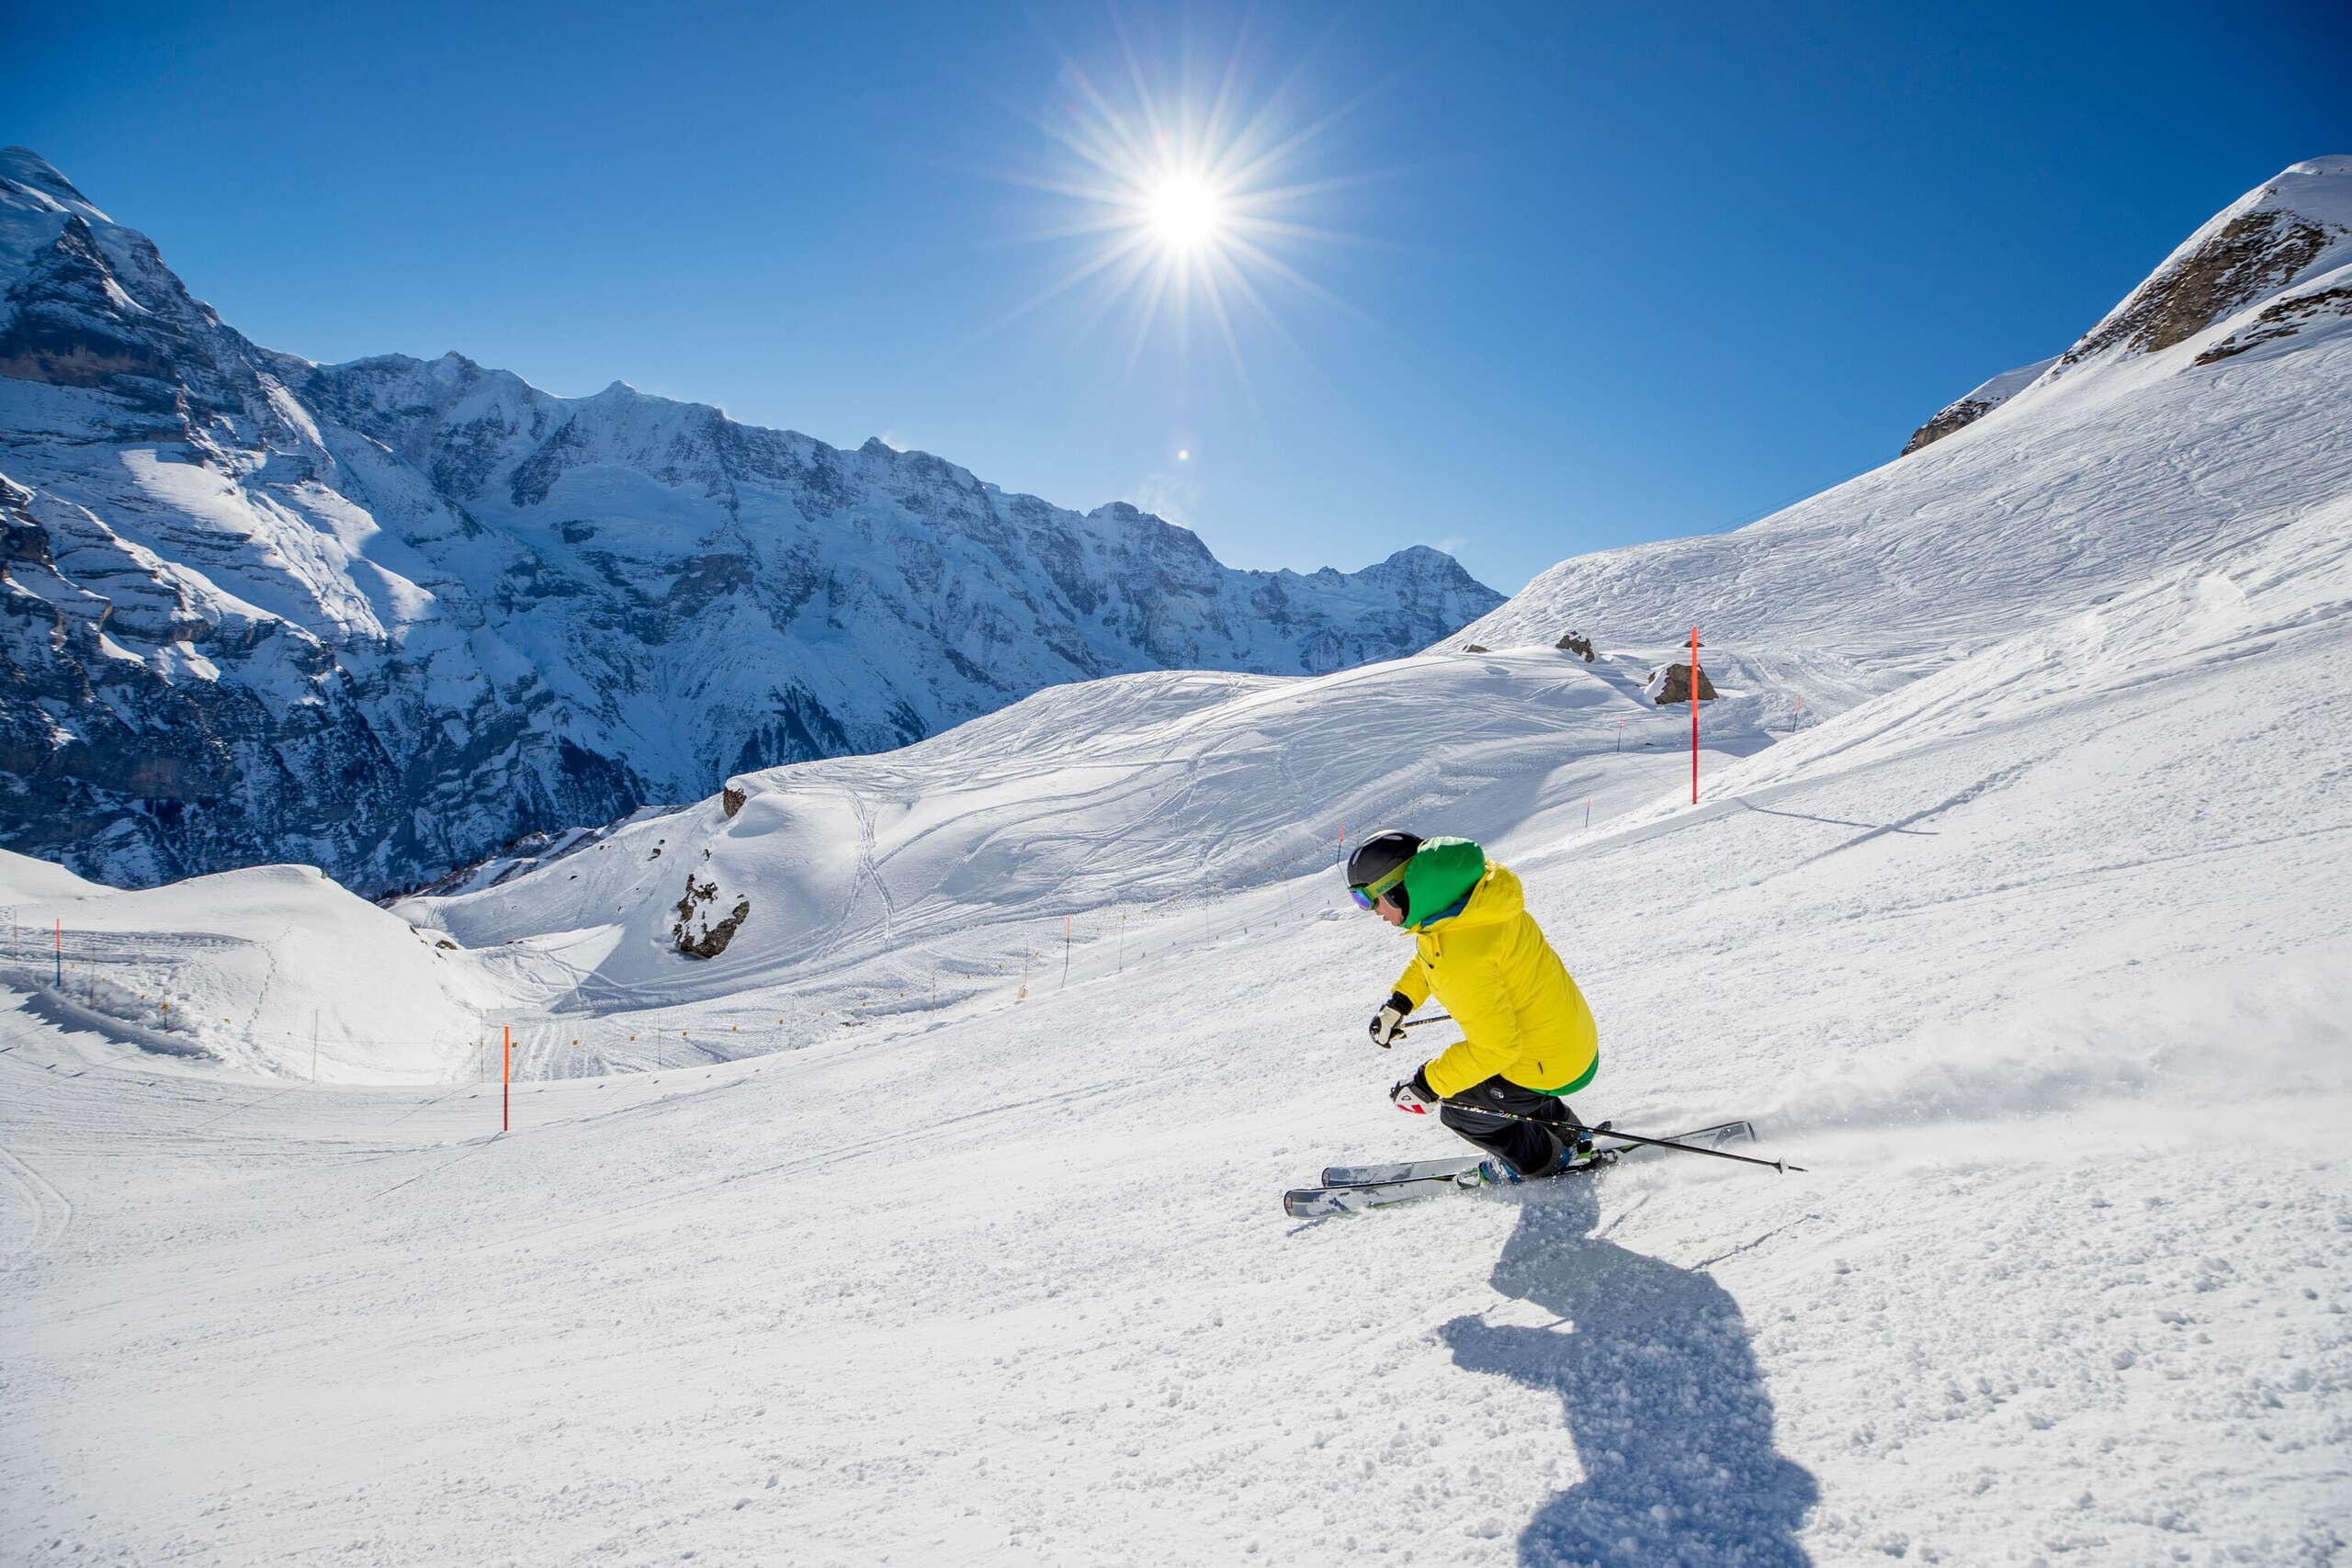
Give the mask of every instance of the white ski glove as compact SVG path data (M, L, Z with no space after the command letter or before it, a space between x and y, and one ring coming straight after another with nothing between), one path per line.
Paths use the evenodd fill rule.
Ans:
M1371 1021L1368 1032L1374 1043L1385 1049L1389 1048L1403 1032L1405 1019L1413 1010L1415 1004L1402 992L1394 992Z
M1409 1113L1424 1115L1434 1113L1441 1102L1440 1098L1429 1086L1425 1077L1425 1068L1418 1068L1412 1077L1399 1082L1391 1088L1390 1098L1397 1109Z

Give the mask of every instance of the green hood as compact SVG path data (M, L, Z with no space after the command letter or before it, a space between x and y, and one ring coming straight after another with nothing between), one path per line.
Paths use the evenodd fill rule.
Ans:
M1487 866L1482 848L1473 841L1462 838L1437 837L1424 840L1408 863L1403 884L1407 895L1408 915L1403 930L1419 931L1427 919L1444 914L1476 887Z

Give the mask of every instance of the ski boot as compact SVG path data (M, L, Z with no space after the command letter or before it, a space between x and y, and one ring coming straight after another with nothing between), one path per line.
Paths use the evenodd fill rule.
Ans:
M1480 1161L1473 1172L1478 1187L1502 1187L1524 1184L1527 1179L1521 1176L1501 1159L1488 1158Z
M1561 1156L1553 1174L1563 1174L1613 1163L1616 1156L1611 1151L1595 1152L1593 1139L1596 1134L1606 1134L1612 1123L1605 1120L1592 1127L1576 1122L1554 1130L1563 1145Z

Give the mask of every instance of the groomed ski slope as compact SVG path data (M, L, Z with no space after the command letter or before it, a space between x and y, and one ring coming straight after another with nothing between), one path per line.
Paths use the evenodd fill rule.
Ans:
M0 1046L11 1212L2 1555L13 1562L512 1563L2331 1564L2347 1556L2347 909L2346 513L2341 505L1949 668L1740 762L1717 759L1697 810L1650 781L1651 801L1585 831L1578 769L1529 757L1514 799L1499 770L1460 785L1590 996L1605 1033L1602 1077L1578 1105L1642 1131L1746 1113L1811 1174L1783 1178L1669 1156L1600 1181L1297 1225L1274 1199L1327 1161L1451 1152L1382 1094L1414 1058L1363 1040L1406 945L1340 903L1330 874L1219 890L1193 938L1011 998L1001 985L742 1061L522 1086L513 1135L488 1139L495 1091L464 1082L423 1091L238 1078L11 1013ZM1390 672L1444 731L1469 661L1430 658ZM1296 758L1337 710L1306 707L1264 749ZM1442 768L1409 819L1425 832L1454 826Z
M1298 882L1379 825L1441 804L1464 833L1508 832L1545 795L1571 801L1598 823L1687 779L1688 710L1662 711L1643 691L1666 652L1615 649L1591 664L1537 649L1396 660L1305 681L1207 673L1150 673L1062 686L902 750L738 774L726 795L628 826L525 877L454 897L413 897L396 908L423 927L452 933L479 962L502 964L516 996L546 1012L546 1026L599 1057L684 1004L720 1009L728 1029L765 1044L779 1013L788 1038L804 1039L815 1014L869 1022L945 1005L1012 1001L1023 983L1062 985L1067 930L1070 976L1089 979L1198 942L1204 925L1295 920L1327 908L1331 889ZM1723 693L1703 727L1707 766L1757 751L1838 707L1842 686L1817 667L1716 649L1713 678ZM747 907L732 942L707 962L680 963L675 931L689 877L699 891L695 928Z

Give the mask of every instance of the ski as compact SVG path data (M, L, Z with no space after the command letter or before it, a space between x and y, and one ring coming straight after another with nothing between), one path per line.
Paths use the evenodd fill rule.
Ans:
M1327 1187L1376 1185L1434 1179L1449 1179L1475 1169L1480 1162L1476 1156L1382 1164L1326 1167L1321 1175L1321 1184Z
M1455 1187L1476 1188L1476 1161L1472 1161L1469 1169L1450 1175L1422 1176L1384 1182L1342 1184L1288 1190L1283 1196L1283 1210L1290 1217L1306 1219L1357 1213L1431 1197Z
M1326 1168L1322 1186L1285 1191L1283 1201L1285 1213L1296 1218L1313 1218L1362 1212L1436 1196L1451 1188L1477 1188L1477 1157ZM1695 1147L1713 1148L1756 1138L1751 1122L1739 1119L1676 1134L1671 1141ZM1611 1142L1604 1124L1594 1129L1594 1156L1561 1175L1595 1173L1626 1156L1653 1146Z
M1322 1186L1374 1185L1455 1176L1476 1168L1480 1160L1476 1156L1379 1164L1326 1167L1321 1175ZM1672 1141L1713 1148L1736 1141L1753 1141L1754 1134L1750 1122L1736 1120L1673 1135ZM1608 1122L1594 1128L1596 1150L1623 1149L1635 1146L1623 1144L1611 1145L1607 1139Z

